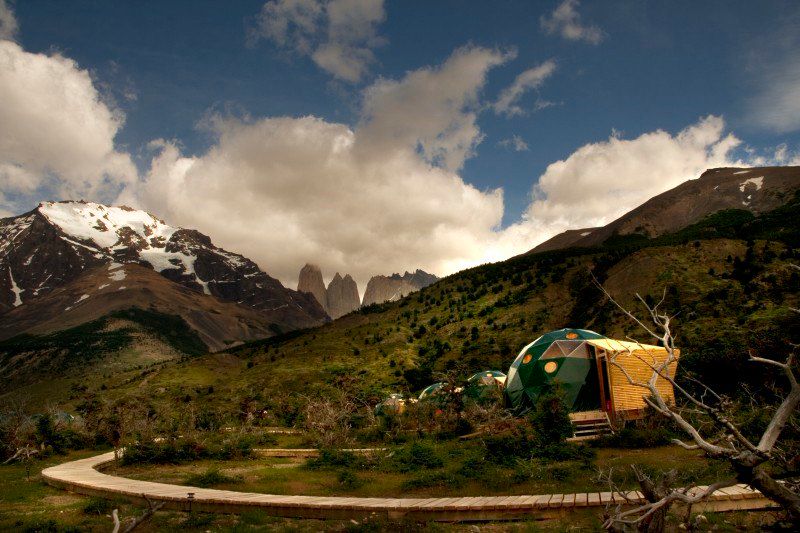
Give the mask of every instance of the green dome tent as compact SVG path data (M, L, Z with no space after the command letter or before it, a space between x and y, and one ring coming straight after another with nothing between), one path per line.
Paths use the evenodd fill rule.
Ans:
M475 374L468 378L465 390L465 395L470 398L479 402L486 401L500 397L506 382L506 374L496 370L487 370Z
M444 393L444 383L438 382L427 387L420 393L419 398L420 401L429 400Z
M518 413L525 412L533 407L539 395L557 382L565 393L565 401L572 412L600 409L600 400L596 360L589 353L585 341L592 339L604 339L605 337L589 330L565 328L547 333L523 348L509 369L505 391L506 401Z

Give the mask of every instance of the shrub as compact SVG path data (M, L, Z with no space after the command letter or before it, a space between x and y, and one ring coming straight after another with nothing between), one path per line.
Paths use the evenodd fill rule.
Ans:
M388 466L392 470L400 473L414 471L424 468L428 469L439 468L443 466L444 462L437 449L432 445L425 442L416 441L408 445L399 449L391 459Z
M356 456L356 454L333 449L321 449L318 457L312 458L305 462L305 466L310 469L341 468L355 468L364 466L366 461L365 457L361 456Z
M483 438L483 443L486 449L486 459L497 464L509 465L514 463L518 458L529 459L533 456L536 444L529 432L521 428L517 428L505 433L488 435Z
M607 447L631 449L656 447L669 444L673 436L671 432L665 428L624 428L613 434L605 436L592 442L592 445L598 447Z
M86 514L98 515L102 516L110 513L113 506L111 501L106 499L92 497L83 508L83 512Z
M237 483L241 481L240 477L229 476L221 472L216 468L211 468L202 473L192 475L186 478L185 483L188 485L200 487L208 487L223 484Z
M337 477L339 484L348 489L355 489L363 486L364 482L361 478L359 478L356 474L349 470L342 470Z
M122 465L127 465L147 463L152 464L175 464L202 459L211 459L226 460L247 458L252 455L252 448L253 438L249 436L237 436L226 438L221 442L202 442L187 438L165 440L157 442L149 441L133 443L127 446L121 460Z
M540 442L545 445L561 444L573 435L573 429L569 414L569 410L564 400L564 394L561 388L557 386L542 393L537 400L533 410L529 416L532 426Z

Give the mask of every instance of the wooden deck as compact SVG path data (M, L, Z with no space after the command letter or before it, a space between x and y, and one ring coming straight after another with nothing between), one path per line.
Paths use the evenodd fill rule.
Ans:
M433 498L369 498L274 495L220 490L135 480L104 474L96 469L114 460L113 452L50 467L42 471L42 477L48 484L80 494L110 498L121 498L138 503L145 503L145 497L153 501L164 501L166 509L228 513L237 513L258 508L273 516L302 518L341 519L361 518L375 514L396 518L403 517L428 521L470 521L509 520L523 518L555 518L568 515L574 508L597 507L599 512L606 506L627 505L643 500L639 492L627 493L627 498L621 493L595 492L574 494ZM754 510L770 508L774 505L758 492L741 485L716 492L707 502L693 506L698 511Z
M320 451L315 448L296 448L292 449L288 448L284 449L268 448L254 448L253 453L264 457L285 458L312 458L319 457ZM350 448L339 450L343 452L359 455L368 455L377 453L388 450L386 448Z

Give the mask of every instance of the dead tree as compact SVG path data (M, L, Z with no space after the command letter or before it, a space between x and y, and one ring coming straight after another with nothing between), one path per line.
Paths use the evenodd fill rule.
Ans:
M166 504L166 501L155 503L143 494L142 496L148 504L148 509L141 515L137 517L128 518L125 522L120 522L118 509L113 509L112 514L112 518L114 525L112 533L128 533L132 531L144 522L148 520L152 515Z
M659 302L650 307L638 293L637 298L646 308L653 326L649 326L615 300L602 285L596 283L610 301L666 349L668 357L662 361L639 359L646 363L652 371L647 381L634 379L620 363L613 359L608 362L619 369L630 383L642 388L645 401L659 414L673 421L675 425L689 437L690 443L675 438L674 443L686 449L703 451L708 457L728 461L736 476L715 482L703 490L673 489L656 500L625 511L619 511L604 522L606 528L624 525L635 525L647 520L665 507L677 502L689 505L703 501L717 490L740 483L749 485L782 507L794 523L800 523L800 495L792 486L778 481L768 472L766 465L780 453L776 446L783 431L800 404L800 389L794 369L795 356L800 345L791 345L792 351L784 362L750 355L750 362L778 367L783 373L791 387L774 413L767 427L757 441L749 439L737 425L724 405L721 397L708 387L698 382L704 394L698 396L677 383L667 370L678 361L671 326L672 317L659 310L667 291ZM710 420L712 429L703 428L684 417L680 410L666 401L656 385L659 379L667 380L673 386L677 397Z

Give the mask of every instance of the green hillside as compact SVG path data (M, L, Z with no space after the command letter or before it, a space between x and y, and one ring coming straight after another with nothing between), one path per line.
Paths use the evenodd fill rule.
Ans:
M449 372L463 378L478 370L493 368L505 371L519 350L541 333L563 327L589 328L613 337L631 336L650 341L606 301L591 279L595 276L625 305L636 308L635 292L654 303L666 292L665 308L675 315L678 341L683 353L680 372L695 372L722 391L740 391L742 385L763 383L766 370L747 363L747 346L772 356L785 352L785 340L797 336L798 327L789 308L799 306L800 272L791 266L798 263L798 198L785 206L758 218L738 210L720 212L680 232L651 240L635 237L613 237L602 248L567 250L528 255L459 272L398 302L370 306L327 325L242 346L227 352L157 364L140 371L109 376L100 383L92 377L80 382L88 388L83 395L73 395L73 404L97 394L107 398L143 397L157 404L178 406L191 402L197 409L213 409L233 416L246 406L280 412L279 423L292 423L298 395L311 396L347 389L365 403L374 403L390 391L415 392Z
M34 403L62 401L65 394L73 396L91 387L98 387L111 378L138 376L142 369L182 358L200 355L207 352L207 347L181 317L135 308L112 313L102 318L65 330L43 335L24 334L0 342L0 377L6 388L0 395L0 402L23 398Z

